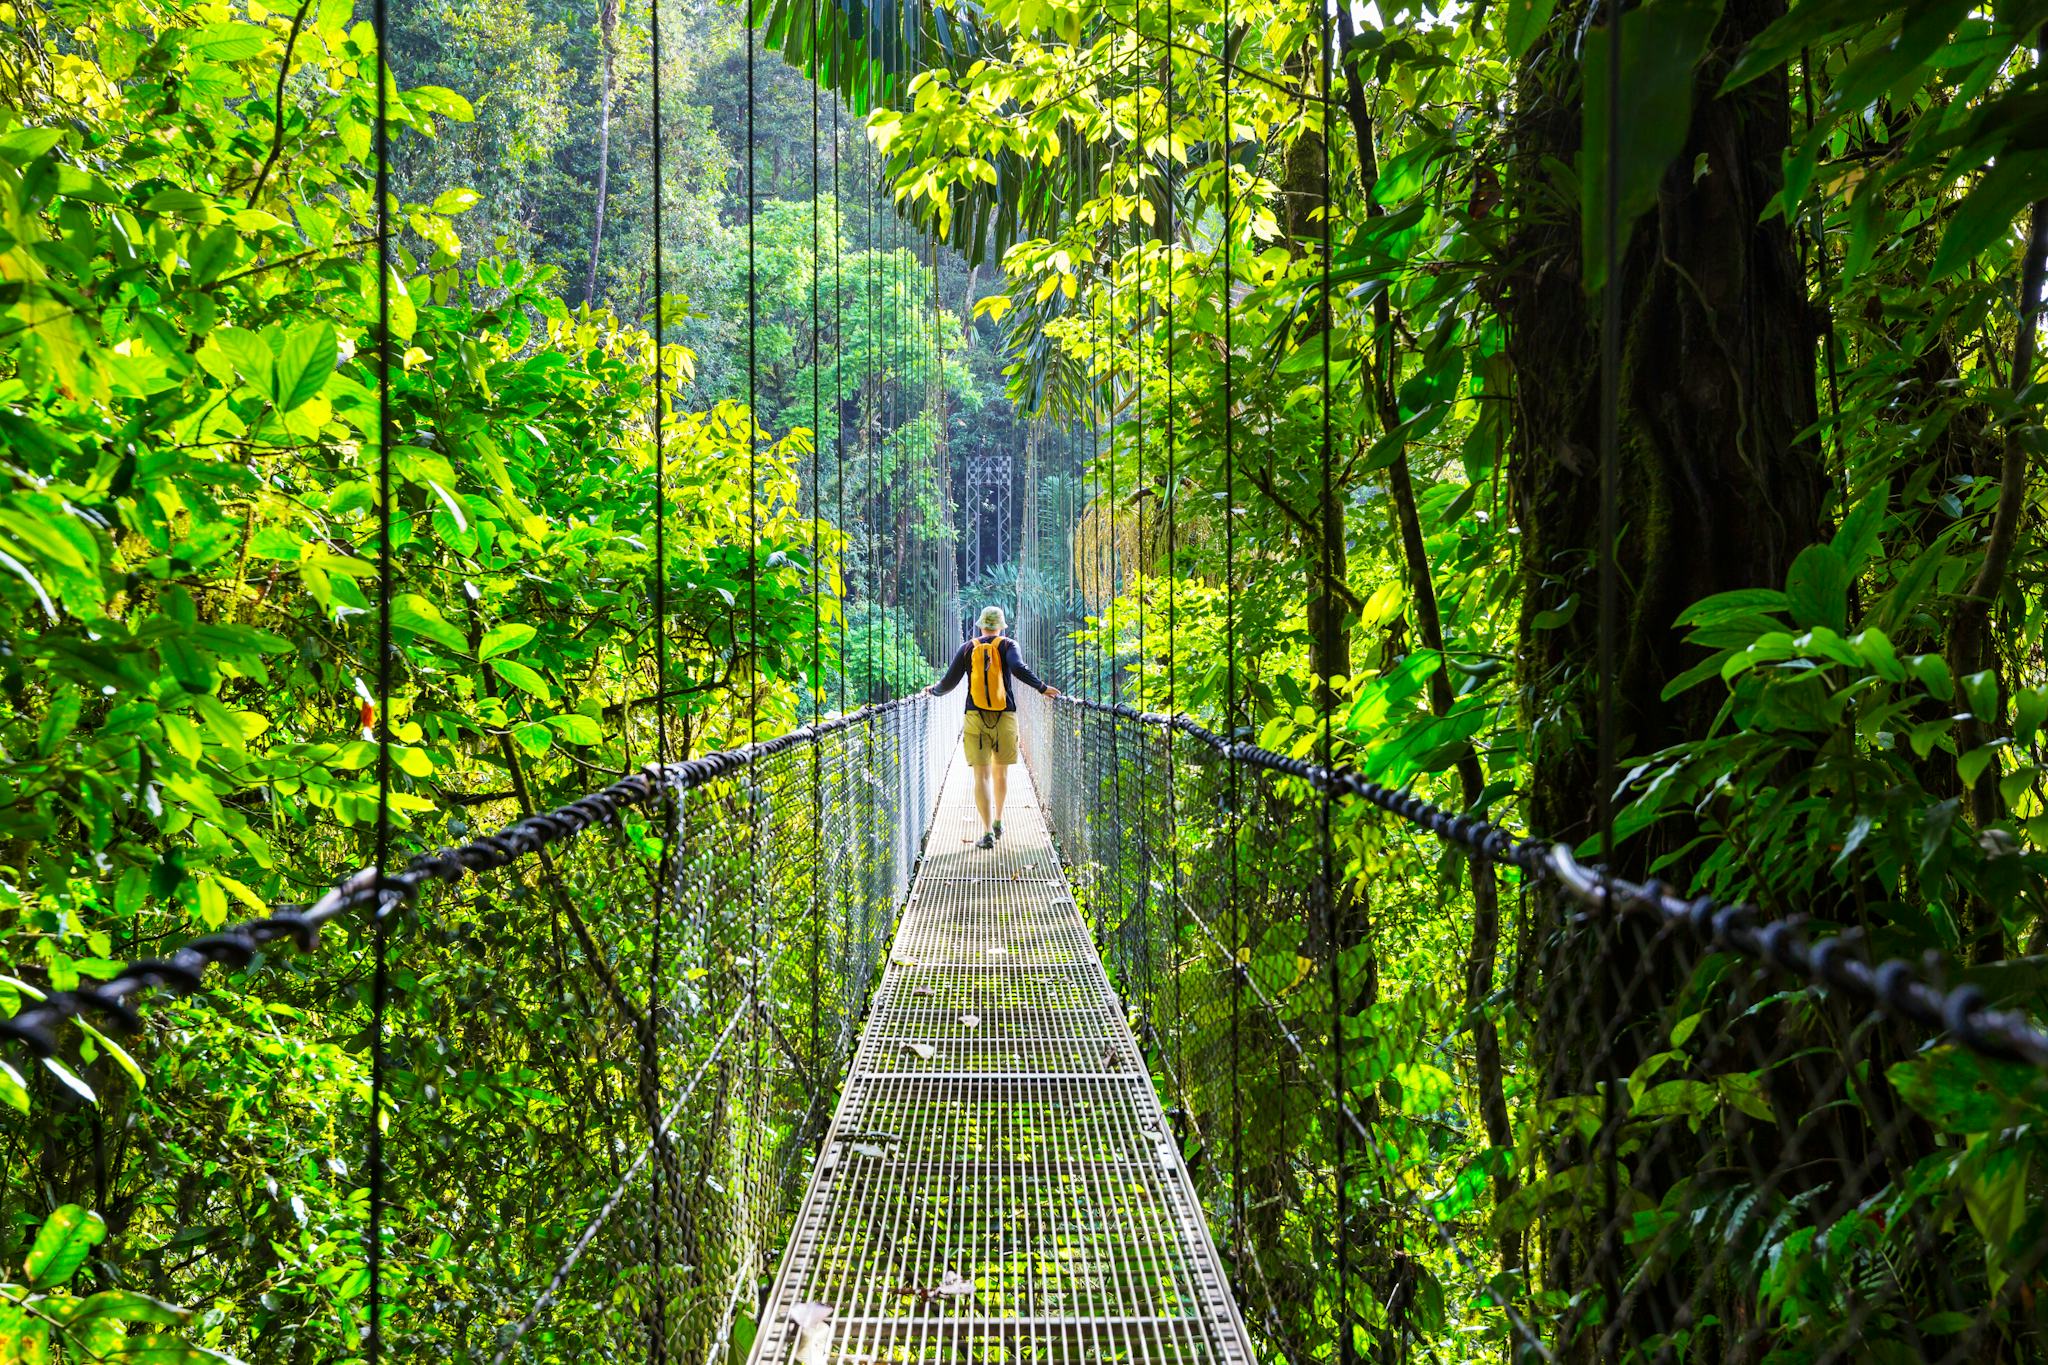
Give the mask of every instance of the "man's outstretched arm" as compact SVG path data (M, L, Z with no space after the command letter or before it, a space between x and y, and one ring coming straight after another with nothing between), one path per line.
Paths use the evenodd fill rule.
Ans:
M959 684L965 675L969 653L968 647L962 646L956 653L946 672L938 682L924 689L925 694L936 695L943 695Z
M1022 682L1036 690L1049 696L1059 696L1058 691L1045 683L1032 672L1022 661L1020 650L1013 644L1011 648L1009 663L1011 673Z

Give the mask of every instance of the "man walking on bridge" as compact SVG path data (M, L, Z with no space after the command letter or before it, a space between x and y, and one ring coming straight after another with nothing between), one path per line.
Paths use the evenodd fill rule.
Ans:
M1013 680L1023 682L1050 698L1060 693L1040 680L1023 663L1016 643L1003 634L1007 621L1002 608L989 604L979 615L980 637L963 642L941 680L924 691L931 695L945 695L966 676L970 682L963 728L963 750L974 774L974 796L984 831L976 846L990 849L1003 832L1002 819L1007 789L1007 770L1018 758L1018 728Z

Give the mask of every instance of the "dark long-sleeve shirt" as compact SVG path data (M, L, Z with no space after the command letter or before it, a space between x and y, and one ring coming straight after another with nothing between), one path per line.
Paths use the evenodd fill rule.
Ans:
M1016 683L1021 682L1042 693L1047 686L1023 664L1016 642L1006 637L1001 640L1000 654L1005 676L1006 711L1016 711ZM963 641L942 678L932 689L939 696L949 692L964 679L972 660L973 649L980 640ZM965 699L965 709L974 710L971 688Z

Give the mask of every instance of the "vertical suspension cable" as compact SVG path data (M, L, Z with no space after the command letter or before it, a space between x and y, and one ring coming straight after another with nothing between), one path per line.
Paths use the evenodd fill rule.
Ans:
M1219 40L1224 56L1220 71L1224 230L1221 236L1222 265L1221 304L1223 338L1222 424L1225 480L1224 553L1226 689L1223 707L1230 749L1226 755L1229 818L1227 907L1230 921L1231 975L1230 1012L1232 1260L1241 1271L1245 1253L1244 1149L1241 1042L1242 993L1246 980L1244 963L1236 959L1243 941L1242 910L1239 897L1240 768L1236 753L1241 727L1238 709L1235 566L1233 259L1237 234L1234 197L1234 128L1230 98L1232 65L1230 0L1222 0Z
M650 40L650 108L652 179L652 260L654 299L652 452L654 495L653 617L655 669L654 684L657 762L670 761L667 695L666 491L664 427L666 398L665 345L665 274L663 194L662 69L663 52L659 0L649 0ZM654 888L643 1064L651 1075L650 1096L659 1098L661 1083L660 1032L662 927L674 851L675 821L681 805L663 811L658 868ZM660 1273L663 1257L663 1193L674 1175L664 1151L658 1150L650 1172L654 1212L652 1236L655 1299L652 1361L667 1360L666 1296ZM652 1131L658 1122L652 1106L646 1119Z
M758 597L760 525L759 512L757 354L758 341L756 63L752 0L748 0L744 15L746 110L746 273L747 328L746 425L748 498L747 507L747 613L748 663L747 734L748 738L747 797L749 815L748 974L748 1006L750 1013L750 1075L758 1080L762 1071L762 1024L760 923L762 885L762 816L758 756L753 748L757 740L762 683ZM753 1123L748 1124L746 1141L751 1159L758 1138ZM750 1182L754 1173L750 1162L744 1180Z
M819 53L822 45L822 5L814 10L809 59L811 91L811 337L812 341L811 504L811 551L812 641L808 707L813 718L823 709L825 693L822 653L822 542L821 421L823 334L821 330L820 127ZM812 957L810 976L810 1062L814 1076L821 1067L820 1029L823 905L816 869L824 862L822 740L814 737L810 743L812 808L812 874L809 881ZM808 1098L806 1125L812 1120L824 1097L815 1090Z
M388 953L390 899L384 885L392 848L390 715L393 686L393 585L391 449L395 433L391 403L391 287L390 160L388 90L390 84L388 0L372 0L376 43L374 173L378 329L377 556L376 696L377 796L374 848L378 892L372 929L373 975L371 994L371 1068L369 1106L367 1295L369 1320L365 1354L367 1365L381 1365L383 1340L383 1229L386 1195L382 1112L386 1080L384 1042L389 982Z
M1623 50L1620 0L1605 0L1607 45L1602 221L1606 277L1602 289L1599 437L1600 441L1597 659L1598 713L1596 772L1596 812L1601 832L1600 870L1604 887L1613 865L1613 800L1617 761L1614 716L1618 577L1615 542L1618 532L1616 503L1620 388L1619 171ZM1605 1216L1597 1256L1610 1333L1619 1332L1620 1283L1612 1247L1618 1204L1616 1140L1621 1117L1619 1086L1596 1076L1604 1101L1600 1145Z
M1146 710L1147 622L1147 577L1149 546L1146 533L1145 434L1144 398L1147 366L1142 325L1133 330L1135 471L1132 482L1135 524L1135 567L1133 577L1136 615L1137 707ZM1147 158L1145 147L1142 101L1146 63L1142 33L1142 0L1133 0L1132 20L1133 186L1134 217L1133 236L1138 255L1137 303L1135 310L1141 323L1149 307L1145 284L1146 259L1143 217L1137 206L1145 203ZM1142 804L1140 809L1138 903L1143 991L1141 1023L1156 1041L1154 1003L1156 991L1150 922L1152 866L1151 830ZM1143 803L1148 773L1146 742L1139 738L1139 793Z
M1174 385L1175 345L1175 296L1177 288L1177 193L1173 178L1172 138L1175 84L1173 41L1175 36L1173 0L1165 0L1165 43L1162 48L1164 95L1161 125L1169 137L1162 172L1166 281L1164 307L1166 365L1164 370L1165 468L1163 489L1166 543L1166 627L1165 712L1177 716L1177 585L1178 569L1177 522L1176 417ZM1173 975L1174 993L1173 1016L1178 1024L1183 1018L1179 945L1182 903L1177 802L1178 771L1174 733L1167 730L1167 800L1168 854L1171 859ZM1170 1065L1177 1080L1183 1077L1179 1050Z
M1331 292L1331 260L1333 248L1332 155L1332 30L1329 4L1324 0L1318 30L1321 131L1320 196L1323 216L1319 269L1321 336L1320 481L1323 504L1321 546L1322 629L1327 637L1343 632L1343 623L1335 617L1336 537L1343 535L1343 515L1333 489L1332 376L1331 354L1337 322ZM1344 996L1342 962L1343 930L1340 919L1333 821L1334 790L1326 784L1321 793L1318 833L1330 959L1330 1014L1333 1090L1341 1118L1333 1124L1333 1224L1337 1283L1336 1312L1340 1363L1348 1365L1357 1357L1349 1306L1349 1246L1346 1234L1346 1124L1341 1121L1344 1104ZM1326 769L1334 766L1333 718L1336 700L1334 677L1325 676L1317 690L1321 711L1320 761Z
M845 503L845 413L844 392L845 334L843 312L844 219L840 184L840 101L835 91L832 108L832 214L834 257L833 324L834 362L835 528L841 537L840 562L840 590L838 594L837 709L843 715L847 708L846 685L848 666L846 643L848 604L846 561L853 542L846 528Z

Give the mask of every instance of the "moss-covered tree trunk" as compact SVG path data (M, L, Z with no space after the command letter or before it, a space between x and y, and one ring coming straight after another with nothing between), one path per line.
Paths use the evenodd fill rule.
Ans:
M1663 700L1663 687L1698 659L1673 622L1696 599L1745 586L1782 586L1789 561L1819 534L1826 513L1827 479L1808 431L1816 417L1816 338L1789 225L1763 212L1781 186L1781 157L1790 133L1789 90L1781 72L1721 96L1718 89L1736 54L1785 9L1780 0L1728 0L1696 73L1686 144L1664 175L1656 205L1627 234L1615 279L1622 321L1617 499L1618 628L1611 681L1617 753L1624 759L1705 733L1720 699L1705 687ZM1603 778L1596 759L1600 695L1597 570L1600 526L1601 300L1584 289L1577 191L1551 169L1577 161L1581 136L1581 42L1588 6L1563 3L1519 73L1512 132L1518 220L1505 308L1518 392L1511 475L1520 521L1525 598L1520 624L1520 681L1534 765L1528 822L1545 837L1576 843L1596 831ZM1552 1098L1593 1095L1602 1081L1619 1081L1664 1037L1653 1022L1682 980L1685 964L1635 930L1557 902L1535 906L1524 984L1545 1091ZM1554 1287L1595 1291L1627 1282L1626 1248L1605 1224L1607 1193L1595 1145L1566 1136L1548 1154L1551 1170L1587 1176L1575 1199L1583 1218L1559 1217L1542 1245L1543 1278ZM1620 1335L1631 1339L1668 1328L1693 1287L1681 1268L1633 1294ZM1683 1133L1656 1158L1621 1163L1619 1202L1657 1198L1689 1165ZM1670 823L1620 850L1615 871L1639 878L1691 833ZM1560 1346L1567 1359L1616 1352L1592 1327ZM1538 628L1537 613L1562 607L1576 594L1580 605L1560 627Z

